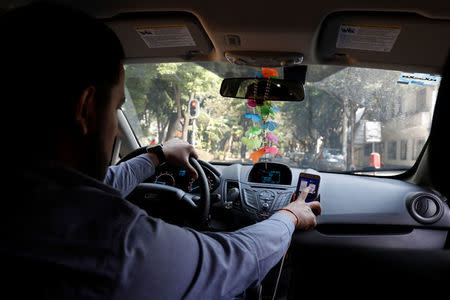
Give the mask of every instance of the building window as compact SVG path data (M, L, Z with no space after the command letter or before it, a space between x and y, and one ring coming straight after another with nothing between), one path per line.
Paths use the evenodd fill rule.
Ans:
M388 144L388 158L389 160L393 160L397 159L397 141L390 141Z
M407 140L401 140L400 149L400 159L402 160L406 160L407 158L407 148L408 144Z

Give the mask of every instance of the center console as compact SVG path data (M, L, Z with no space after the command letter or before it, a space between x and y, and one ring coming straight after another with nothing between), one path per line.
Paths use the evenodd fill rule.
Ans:
M295 191L295 187L291 186L292 178L292 172L288 166L280 163L264 162L256 163L251 169L246 183L241 182L242 208L244 212L257 222L267 218L276 211L289 203Z

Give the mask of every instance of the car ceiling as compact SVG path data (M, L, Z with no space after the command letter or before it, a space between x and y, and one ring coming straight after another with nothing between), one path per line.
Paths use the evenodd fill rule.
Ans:
M230 0L225 2L194 0L189 1L177 0L154 1L142 0L92 0L88 1L70 0L52 1L60 2L76 7L104 21L117 33L123 44L128 62L163 61L226 61L225 52L234 51L271 52L293 52L303 54L305 64L324 64L387 68L435 73L440 73L449 52L450 42L450 2L443 0L381 0L375 1L353 0L329 1L242 1ZM372 51L344 49L336 50L337 27L343 23L360 24L371 24L401 27L401 32L391 51L387 53ZM195 49L151 49L136 35L136 26L149 25L164 23L164 18L169 24L176 24L183 21L191 22L190 31L199 48ZM0 7L3 11L32 1L16 0L2 1ZM229 37L237 37L240 43L236 46Z

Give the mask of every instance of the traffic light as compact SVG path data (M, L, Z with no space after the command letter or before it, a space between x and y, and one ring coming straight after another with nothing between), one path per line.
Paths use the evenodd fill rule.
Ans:
M198 100L196 99L191 99L189 103L189 114L191 119L197 118L199 116L200 112L200 105Z

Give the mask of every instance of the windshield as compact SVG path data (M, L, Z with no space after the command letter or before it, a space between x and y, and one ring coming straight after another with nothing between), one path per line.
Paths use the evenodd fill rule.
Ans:
M211 162L236 163L251 163L264 160L284 163L293 167L312 168L321 171L379 171L381 176L383 171L406 170L414 164L428 138L440 77L421 74L396 71L336 66L308 66L305 87L305 99L300 102L272 101L266 108L257 106L249 100L226 98L221 97L219 93L222 79L229 77L251 77L264 72L259 68L238 66L227 63L209 62L201 63L126 64L126 102L122 108L131 124L141 146L160 143L173 138L183 139L194 145L201 159ZM271 70L282 79L283 69ZM267 119L264 125L258 124L260 116ZM258 155L258 149L267 148Z

